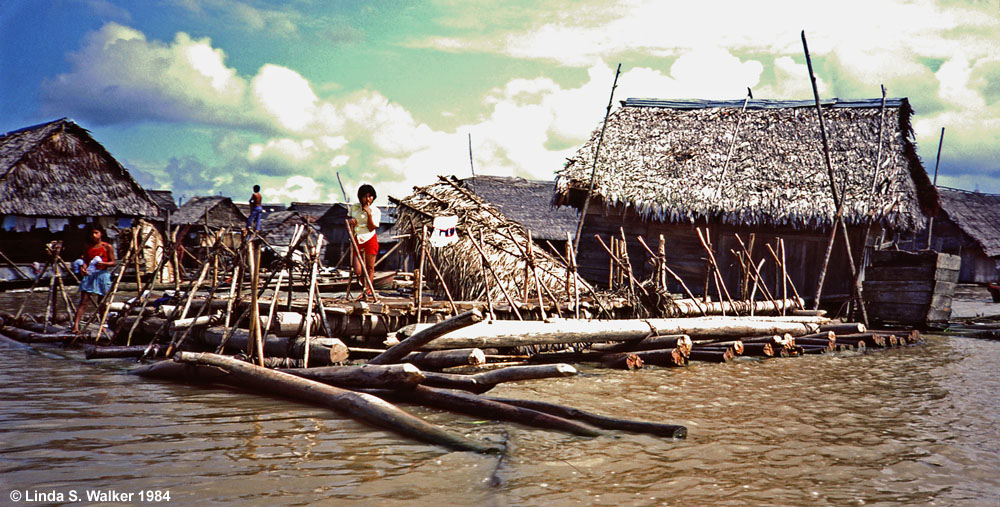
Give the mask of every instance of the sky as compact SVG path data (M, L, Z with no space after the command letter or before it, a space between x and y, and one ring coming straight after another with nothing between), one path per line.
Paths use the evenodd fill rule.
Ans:
M605 113L618 64L622 65L614 102L631 97L718 99L743 99L749 86L757 99L813 99L799 32L805 30L821 97L880 98L883 84L889 97L908 97L915 111L913 122L919 154L932 178L941 130L945 128L938 180L939 185L1000 194L1000 0L843 0L835 4L793 0L739 2L652 0L511 1L445 0L380 1L324 0L0 0L0 133L68 116L87 130L147 188L172 190L175 198L222 194L243 202L258 183L266 202L341 202L365 182L376 186L379 205L390 195L401 198L444 175L489 174L550 180L599 125Z

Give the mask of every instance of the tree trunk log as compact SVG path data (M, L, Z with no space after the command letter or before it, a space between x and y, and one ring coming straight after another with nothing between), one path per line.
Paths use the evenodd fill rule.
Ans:
M377 395L409 403L416 403L464 413L480 417L511 421L530 426L567 432L577 435L592 437L601 435L600 431L593 427L543 412L499 402L468 393L420 385L409 391L404 392L390 391L379 391Z
M86 359L123 358L136 358L143 357L148 347L147 345L123 346L103 346L87 345L85 348L85 355ZM150 350L148 358L158 358L163 357L167 347L154 345Z
M743 355L753 357L771 357L774 355L772 343L750 343L744 343Z
M779 334L801 335L817 332L818 324L739 317L698 317L691 318L633 320L596 320L504 321L481 322L450 333L423 345L423 349L477 348L494 348L546 344L587 343L642 340L654 329L660 334L686 334L692 337L734 338ZM427 329L427 324L415 324L402 328L401 335ZM789 319L792 317L776 317L773 319Z
M423 352L413 352L405 356L402 361L407 363L411 363L423 369L439 369L456 366L467 365L481 365L486 363L486 357L482 350L475 348L468 348L466 349L457 349Z
M450 432L417 418L374 396L342 389L292 375L259 367L230 358L214 354L179 352L175 356L179 361L214 366L225 370L227 374L221 381L241 388L291 397L328 406L344 414L425 442L443 446L455 450L498 453L503 449L495 444L481 443Z
M691 361L701 361L708 362L723 363L731 361L734 356L732 350L716 351L708 351L698 350L697 348L693 348L690 353L688 359Z
M628 356L634 356L639 358L643 364L647 364L664 367L670 367L685 366L687 361L685 356L680 349L675 348L657 350L626 352L607 354L603 356L601 362L602 366L607 367L619 368L623 366L627 366Z
M545 402L533 400L526 400L492 397L484 397L491 400L544 412L569 419L576 419L604 429L643 433L677 439L686 438L687 430L685 426L649 422L620 419L596 414L571 407Z
M861 323L846 323L840 324L833 323L829 324L820 325L820 332L832 331L837 334L854 334L866 332L866 326Z
M310 340L310 358L312 363L318 366L328 365L345 361L349 355L349 351L342 341L336 338L320 337L315 337ZM304 358L305 339L297 337L279 337L268 334L264 341L264 353L266 357L283 357ZM248 329L236 329L227 340L226 347L236 351L244 351L250 338ZM221 342L225 329L221 327L206 328L197 336L205 343L212 347L217 347Z
M324 367L280 369L279 371L342 388L368 388L409 389L424 382L426 378L419 368L412 364L395 364L391 365L333 366Z
M683 350L690 350L692 343L690 336L682 334L680 335L673 335L651 336L635 341L610 344L602 343L596 343L591 346L590 350L606 353L612 353L675 348L679 348Z
M384 364L397 363L407 355L442 335L470 326L482 320L482 314L476 309L472 309L417 332L390 348L384 353L370 360L368 364ZM447 347L451 348L472 348L470 347Z
M668 301L668 314L673 317L683 317L703 314L699 307L709 316L728 315L756 315L781 314L783 309L789 311L802 305L802 299L780 299L773 301L768 300L764 301L760 300L751 301L747 300L725 301L715 301L706 303L700 300L684 299Z
M4 334L13 339L26 343L61 343L79 336L69 333L45 333L32 331L15 327L8 326L3 329Z

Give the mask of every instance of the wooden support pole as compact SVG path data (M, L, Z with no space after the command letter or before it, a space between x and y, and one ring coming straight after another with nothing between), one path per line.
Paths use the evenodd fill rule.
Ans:
M481 231L479 241L482 245L473 240L470 242L479 252L486 263L486 267L493 276L496 283L513 311L519 320L523 320L514 301L508 293L502 282L485 253L485 244Z

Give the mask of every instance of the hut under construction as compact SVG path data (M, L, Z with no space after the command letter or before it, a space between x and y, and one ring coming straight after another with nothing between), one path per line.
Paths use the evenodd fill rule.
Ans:
M454 177L439 177L439 183L416 188L414 193L401 200L391 198L399 207L396 231L408 235L406 247L417 259L421 259L421 245L426 246L425 257L427 263L422 272L427 284L440 290L446 287L453 298L463 300L489 300L495 302L553 301L566 301L570 294L582 292L590 287L583 280L571 275L565 264L545 250L532 246L528 230L518 222L508 219L499 209L465 187ZM434 217L457 216L456 241L448 246L434 247L427 241L417 241L423 234L424 227L433 232Z
M575 235L580 213L570 207L557 207L552 205L552 196L556 182L547 180L529 180L518 177L480 175L462 179L460 183L487 202L497 207L508 219L518 222L531 232L533 240L538 247L553 249L561 254L565 252L565 246L568 239Z
M136 218L155 218L161 212L149 195L117 160L85 129L67 118L57 120L9 132L0 137L0 215L3 225L0 235L0 245L7 260L0 259L0 278L14 280L32 276L27 267L33 262L47 260L46 245L54 241L62 241L62 259L71 259L81 254L86 241L80 230L88 222L97 221L107 229L112 240L118 227L129 227Z
M939 252L957 255L962 258L958 283L995 283L1000 281L1000 195L975 192L938 186L942 211L934 219L931 234L930 248ZM926 233L915 240L916 247L928 245Z
M753 264L770 257L764 243L775 245L777 237L783 240L789 278L807 300L814 293L836 212L824 152L817 112L814 101L747 100L731 101L628 99L608 117L596 166L593 161L601 127L557 173L556 203L583 208L592 174L596 175L577 255L581 274L591 281L608 283L609 257L594 237L627 236L627 250L637 275L647 276L652 268L636 259L650 258L635 238L642 235L651 246L663 235L666 246L666 261L695 292L719 294L707 281L707 255L695 228L707 228L707 241L727 285L741 288L741 261L748 265L735 234L747 243L754 234ZM916 153L911 125L912 108L906 98L886 99L883 117L880 100L825 100L822 104L836 186L843 197L843 217L855 255L879 235L920 230L938 207L938 197ZM833 298L849 294L851 282L842 236L833 250L822 294ZM778 272L762 273L776 291ZM767 261L765 271L777 264Z

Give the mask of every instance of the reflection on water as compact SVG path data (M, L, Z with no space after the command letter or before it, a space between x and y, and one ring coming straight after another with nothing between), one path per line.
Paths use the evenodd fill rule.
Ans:
M506 441L509 452L502 458L446 451L372 428L322 408L231 390L153 382L120 373L119 363L80 362L0 345L0 497L6 503L9 491L170 490L172 503L310 504L341 500L383 504L505 504L574 503L619 504L816 503L998 504L1000 496L1000 343L957 338L929 337L927 345L868 353L712 364L637 372L585 370L581 376L500 386L492 394L560 402L601 413L688 425L689 439L675 442L626 432L588 439L425 409L407 408L420 416L475 438Z

